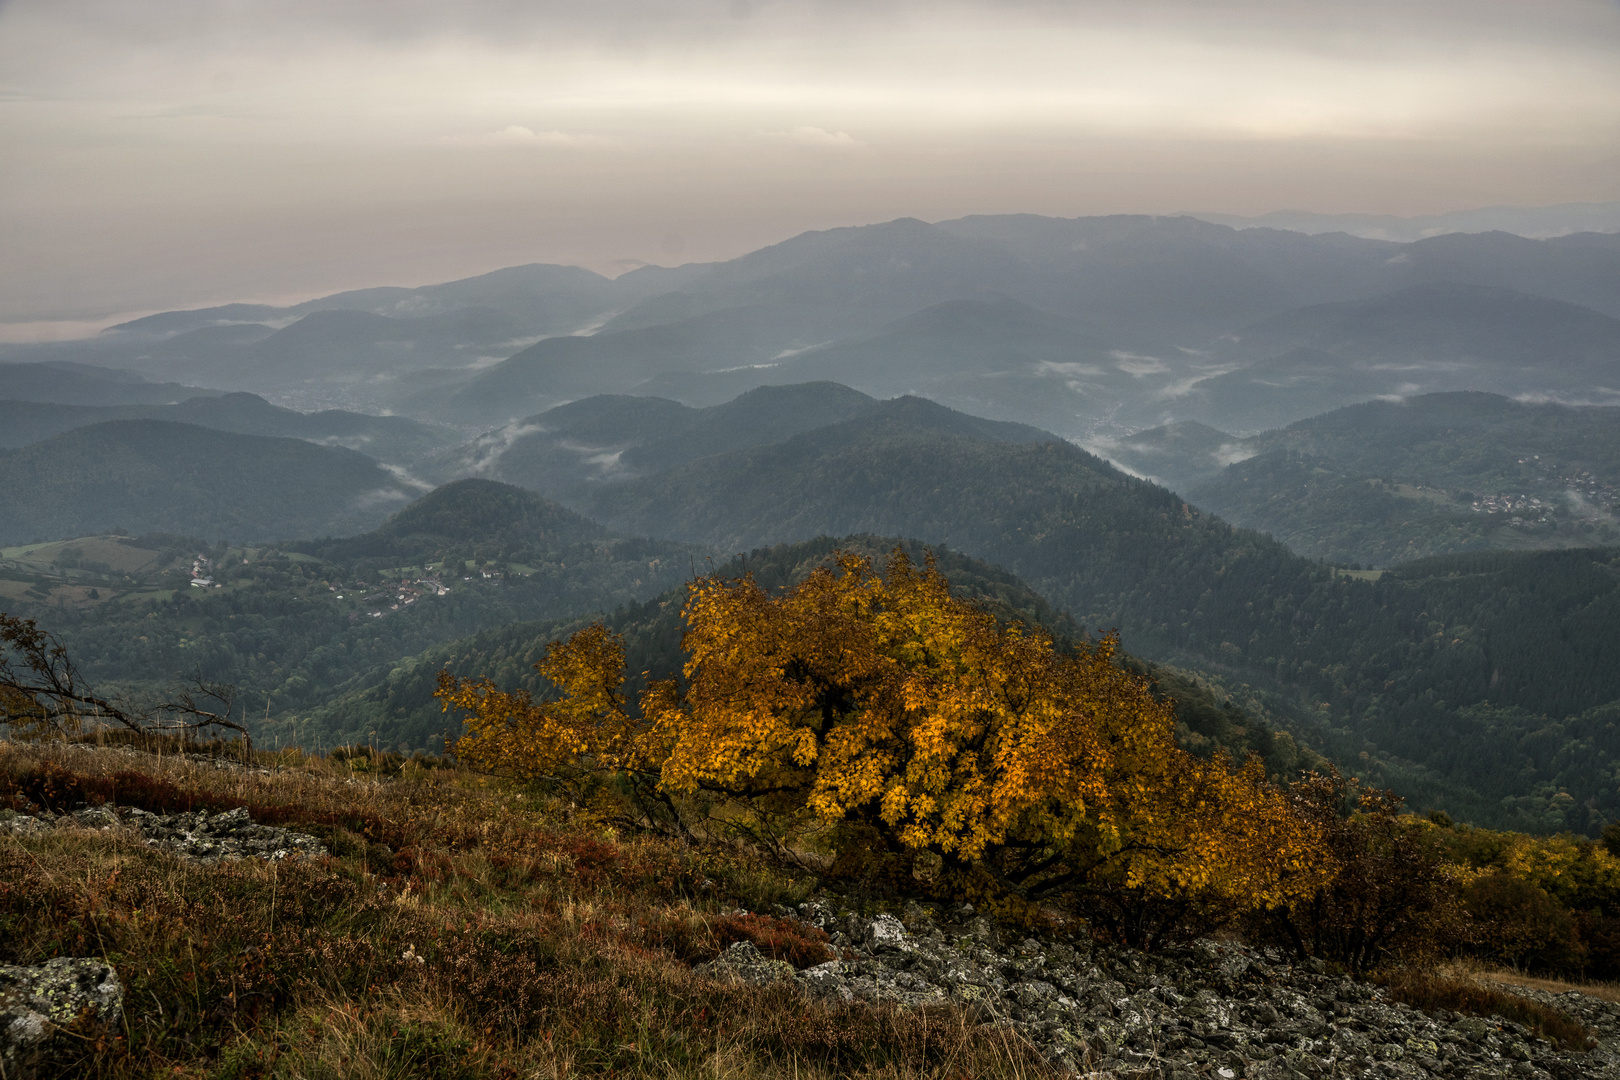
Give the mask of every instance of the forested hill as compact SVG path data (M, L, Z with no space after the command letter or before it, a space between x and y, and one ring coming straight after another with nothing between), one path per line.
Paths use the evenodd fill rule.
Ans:
M68 538L103 532L180 532L247 541L348 532L375 526L418 493L373 460L355 451L292 439L227 433L188 424L154 420L116 420L76 429L14 451L0 452L0 545Z
M397 416L376 416L339 410L305 413L278 407L251 393L195 395L179 402L111 405L50 404L28 400L0 399L0 448L21 447L73 429L109 420L166 420L241 434L293 438L360 450L375 458L397 464L412 465L459 442L453 430ZM0 396L13 393L12 383L0 380ZM9 376L11 371L0 371L0 376Z
M470 478L443 485L401 510L377 529L354 537L297 543L290 548L337 563L366 559L387 559L412 563L453 561L506 564L611 538L605 527L530 491L495 481Z
M1030 428L981 421L916 398L902 398L871 414L767 446L715 456L654 477L588 489L575 505L620 531L651 532L724 550L741 551L807 536L864 533L917 537L987 559L1018 575L1089 628L1120 626L1138 648L1160 653L1218 647L1234 623L1255 620L1254 601L1264 593L1282 604L1315 588L1336 589L1331 572L1297 557L1280 544L1203 514L1163 488L1127 476L1080 448Z
M756 388L720 405L694 409L665 398L603 395L580 399L489 432L441 458L434 469L439 476L472 473L549 493L561 492L580 483L616 480L659 472L696 459L731 450L777 442L792 435L846 420L880 407L877 400L833 382Z
M1010 570L1089 629L1119 627L1133 653L1212 671L1263 690L1299 718L1319 724L1341 756L1419 799L1479 822L1586 831L1620 812L1620 796L1609 772L1620 759L1620 735L1598 726L1578 755L1547 730L1620 699L1620 687L1602 662L1602 643L1620 640L1620 587L1609 552L1526 555L1490 573L1417 567L1374 584L1300 557L1267 536L1229 526L1154 485L1125 476L1090 454L1064 442L1006 442L958 423L938 406L896 407L766 447L717 456L654 477L591 490L577 504L620 530L651 531L732 551L817 533L871 532L942 543ZM1464 729L1481 708L1492 713L1489 751L1460 751L1439 733Z
M504 689L526 689L540 696L553 692L533 668L548 644L589 623L590 615L572 619L508 625L433 647L402 662L382 665L353 681L346 692L315 712L306 723L333 739L359 741L370 731L455 734L453 717L449 722L432 696L440 670L487 677ZM918 564L932 554L955 594L978 602L1003 620L1045 626L1062 642L1072 643L1078 629L1070 619L1012 574L957 552L893 538L856 536L833 539L827 537L755 551L704 569L728 578L749 574L768 591L800 582L814 568L828 564L837 550L865 555L880 567L898 545ZM1238 758L1251 751L1260 754L1273 774L1294 775L1302 768L1323 767L1323 760L1227 696L1182 674L1129 659L1155 676L1162 691L1177 701L1178 740L1192 751L1207 755L1223 749ZM675 590L650 600L621 607L606 619L609 626L625 637L631 701L651 676L679 674L684 660L681 650L683 590Z
M1481 392L1424 395L1401 402L1370 402L1330 412L1241 442L1250 458L1207 475L1183 490L1190 500L1238 523L1268 531L1300 553L1340 562L1383 566L1430 555L1481 549L1540 549L1620 543L1620 408L1527 403Z

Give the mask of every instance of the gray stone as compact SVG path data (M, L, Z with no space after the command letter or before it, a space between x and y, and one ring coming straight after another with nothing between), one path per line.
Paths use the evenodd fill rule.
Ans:
M787 962L764 957L751 942L743 941L735 943L717 958L696 968L699 973L722 979L731 979L761 985L792 981L795 976L795 969Z
M102 1025L114 1025L122 1018L123 985L112 967L95 958L57 958L36 966L0 966L0 1058L8 1067L44 1044L59 1029L83 1017Z
M19 835L33 835L61 828L104 830L130 828L144 837L148 846L169 850L187 860L213 864L228 859L254 857L268 860L323 857L329 853L315 837L283 828L254 823L245 807L214 815L201 811L159 815L132 807L108 806L82 809L62 816L43 812L37 816L19 815L9 810L0 815L0 830Z
M1515 992L1554 1005L1600 1033L1600 1043L1588 1054L1569 1053L1532 1038L1524 1028L1502 1019L1432 1017L1393 1002L1376 985L1326 975L1320 965L1289 965L1282 956L1226 942L1198 941L1182 951L1148 954L1093 944L1082 936L1065 943L1026 938L1003 947L993 925L964 905L916 919L911 929L889 914L866 919L813 900L798 907L799 920L833 931L843 958L798 973L741 945L701 970L758 983L792 981L808 995L834 1000L883 1002L909 1008L954 1001L980 1021L1004 1028L1038 1048L1056 1069L1103 1077L1271 1077L1280 1080L1335 1080L1342 1077L1442 1078L1620 1079L1620 1005L1581 995L1553 995L1515 988Z
M903 923L892 915L882 914L872 920L866 931L865 940L868 947L877 951L889 950L900 951L909 951L909 935Z
M30 835L49 831L53 826L37 817L22 815L10 810L0 811L0 831L5 831L17 835Z

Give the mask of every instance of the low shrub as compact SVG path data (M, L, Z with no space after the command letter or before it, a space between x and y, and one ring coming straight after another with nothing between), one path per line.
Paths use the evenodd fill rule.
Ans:
M837 958L824 931L797 922L758 914L728 915L716 921L713 935L723 948L740 941L749 941L763 953L773 958L786 961L800 970Z

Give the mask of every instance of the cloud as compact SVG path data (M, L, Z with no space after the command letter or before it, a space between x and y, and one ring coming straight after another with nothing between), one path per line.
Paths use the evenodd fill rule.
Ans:
M415 476L405 467L384 462L378 462L383 469L393 475L402 483L408 486L424 492L433 490L435 485Z
M497 465L505 452L519 440L530 435L544 433L547 429L542 425L522 424L511 424L480 436L470 446L470 450L462 462L465 469L474 474L486 474Z
M510 125L505 128L468 137L452 138L448 141L462 145L580 149L604 149L615 148L621 145L615 140L592 134L583 134L557 130L545 130L537 131L522 125Z
M1152 374L1160 374L1169 370L1169 365L1159 358L1117 350L1110 353L1118 369L1137 378Z
M1224 467L1248 460L1256 455L1257 451L1243 444L1235 443L1227 443L1217 448L1211 455L1217 463Z
M1068 376L1088 376L1094 377L1102 375L1102 369L1095 365L1072 362L1041 361L1037 365L1037 372L1044 374L1053 373Z
M1609 0L1378 0L1340 6L1288 0L879 0L637 0L593 5L517 0L314 0L0 0L0 236L0 320L46 321L275 295L308 296L397 279L439 280L522 261L581 263L614 271L613 260L667 261L660 239L678 228L688 262L724 260L804 230L911 217L936 220L981 213L1168 213L1187 207L1247 215L1275 208L1414 214L1476 206L1616 199L1612 164L1620 142L1620 10Z
M1171 382L1156 392L1155 397L1161 399L1172 399L1186 396L1200 383L1228 373L1237 369L1229 367L1219 367L1206 370L1185 378Z
M854 149L866 145L843 131L829 131L820 127L802 126L787 133L787 138L798 145L821 149Z

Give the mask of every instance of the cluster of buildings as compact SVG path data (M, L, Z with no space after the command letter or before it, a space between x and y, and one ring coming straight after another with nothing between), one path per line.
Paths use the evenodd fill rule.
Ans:
M362 601L373 602L388 600L392 595L392 602L387 604L386 608L381 607L367 612L369 617L380 618L388 611L396 611L415 603L423 596L445 596L451 591L435 577L414 578L402 578L395 584L382 583L378 591L362 597ZM327 587L341 600L345 597L345 587L342 582L330 582ZM367 586L357 583L355 591L363 591Z
M190 583L192 587L205 588L218 588L223 586L212 579L213 563L206 555L198 554L194 558L190 574Z

